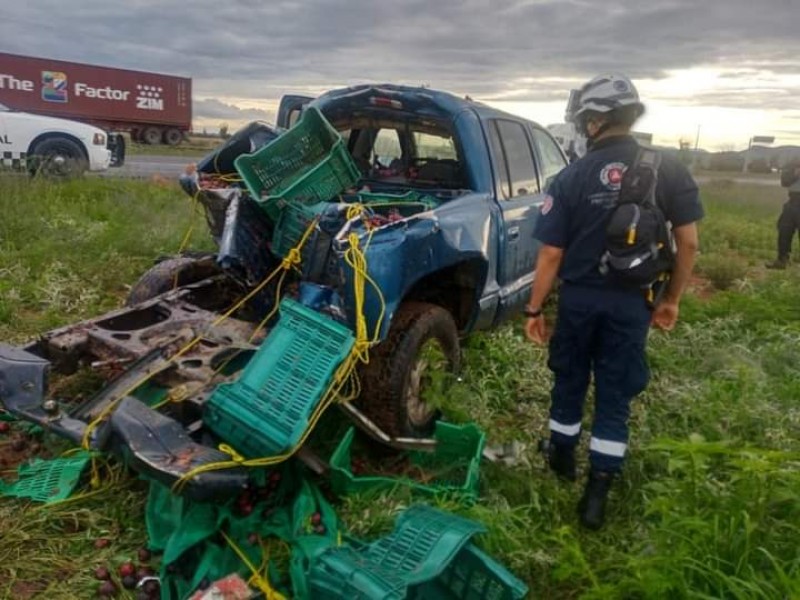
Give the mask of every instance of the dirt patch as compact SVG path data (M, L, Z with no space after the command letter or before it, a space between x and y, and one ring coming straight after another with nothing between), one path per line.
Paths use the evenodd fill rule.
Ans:
M698 298L702 300L709 300L717 291L712 282L707 278L701 275L693 274L689 282L688 289L692 293Z
M17 600L27 600L38 596L45 591L47 587L47 583L43 581L15 581L11 587L11 597Z
M45 458L46 451L38 439L18 430L12 424L10 432L0 434L0 479L7 481L15 481L17 468L29 460L36 457Z

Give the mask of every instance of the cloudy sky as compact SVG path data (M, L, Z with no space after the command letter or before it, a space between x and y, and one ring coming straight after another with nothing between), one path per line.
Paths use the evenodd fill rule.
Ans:
M742 149L752 135L775 135L777 144L800 143L800 0L481 0L124 0L30 0L12 3L4 0L0 22L0 51L184 75L194 79L195 125L215 130L223 121L235 126L252 119L273 119L277 101L284 92L316 94L332 87L376 81L422 84L470 96L545 124L561 121L568 91L599 72L623 71L633 77L649 110L637 129L654 133L656 142L675 145L681 137L693 142L700 126L700 145L712 149Z

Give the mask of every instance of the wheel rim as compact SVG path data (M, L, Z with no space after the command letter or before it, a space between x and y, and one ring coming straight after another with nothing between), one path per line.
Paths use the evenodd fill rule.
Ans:
M58 150L56 150L44 156L44 163L41 169L48 175L61 177L70 175L72 171L72 163L74 159L67 153Z
M437 411L436 404L437 397L443 392L443 382L450 369L449 362L438 340L432 339L426 341L420 349L417 358L410 371L405 397L407 415L409 423L414 427L421 428L426 426Z

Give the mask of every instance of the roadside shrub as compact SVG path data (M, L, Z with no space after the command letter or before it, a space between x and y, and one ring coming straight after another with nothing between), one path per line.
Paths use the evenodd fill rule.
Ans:
M744 278L747 273L747 261L739 255L733 252L729 252L724 254L717 254L701 255L698 260L697 268L700 273L713 283L715 288L719 290L726 290L731 288L736 281Z

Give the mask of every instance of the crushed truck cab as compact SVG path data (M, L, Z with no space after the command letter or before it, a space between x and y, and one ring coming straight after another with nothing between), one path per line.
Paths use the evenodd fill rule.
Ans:
M338 89L315 99L288 96L281 105L278 128L256 122L241 130L180 181L185 191L203 205L217 252L173 257L158 263L132 287L126 308L46 333L25 348L0 347L0 397L7 410L90 447L115 451L147 475L169 484L181 482L186 493L199 498L230 494L247 482L246 466L271 464L297 453L325 407L336 402L367 435L397 448L429 448L438 412L427 392L460 369L460 340L474 330L490 329L520 312L528 297L538 248L532 232L550 180L567 163L555 140L537 124L466 99L428 89L385 85ZM106 382L84 403L46 396L44 370L61 374L90 368Z

